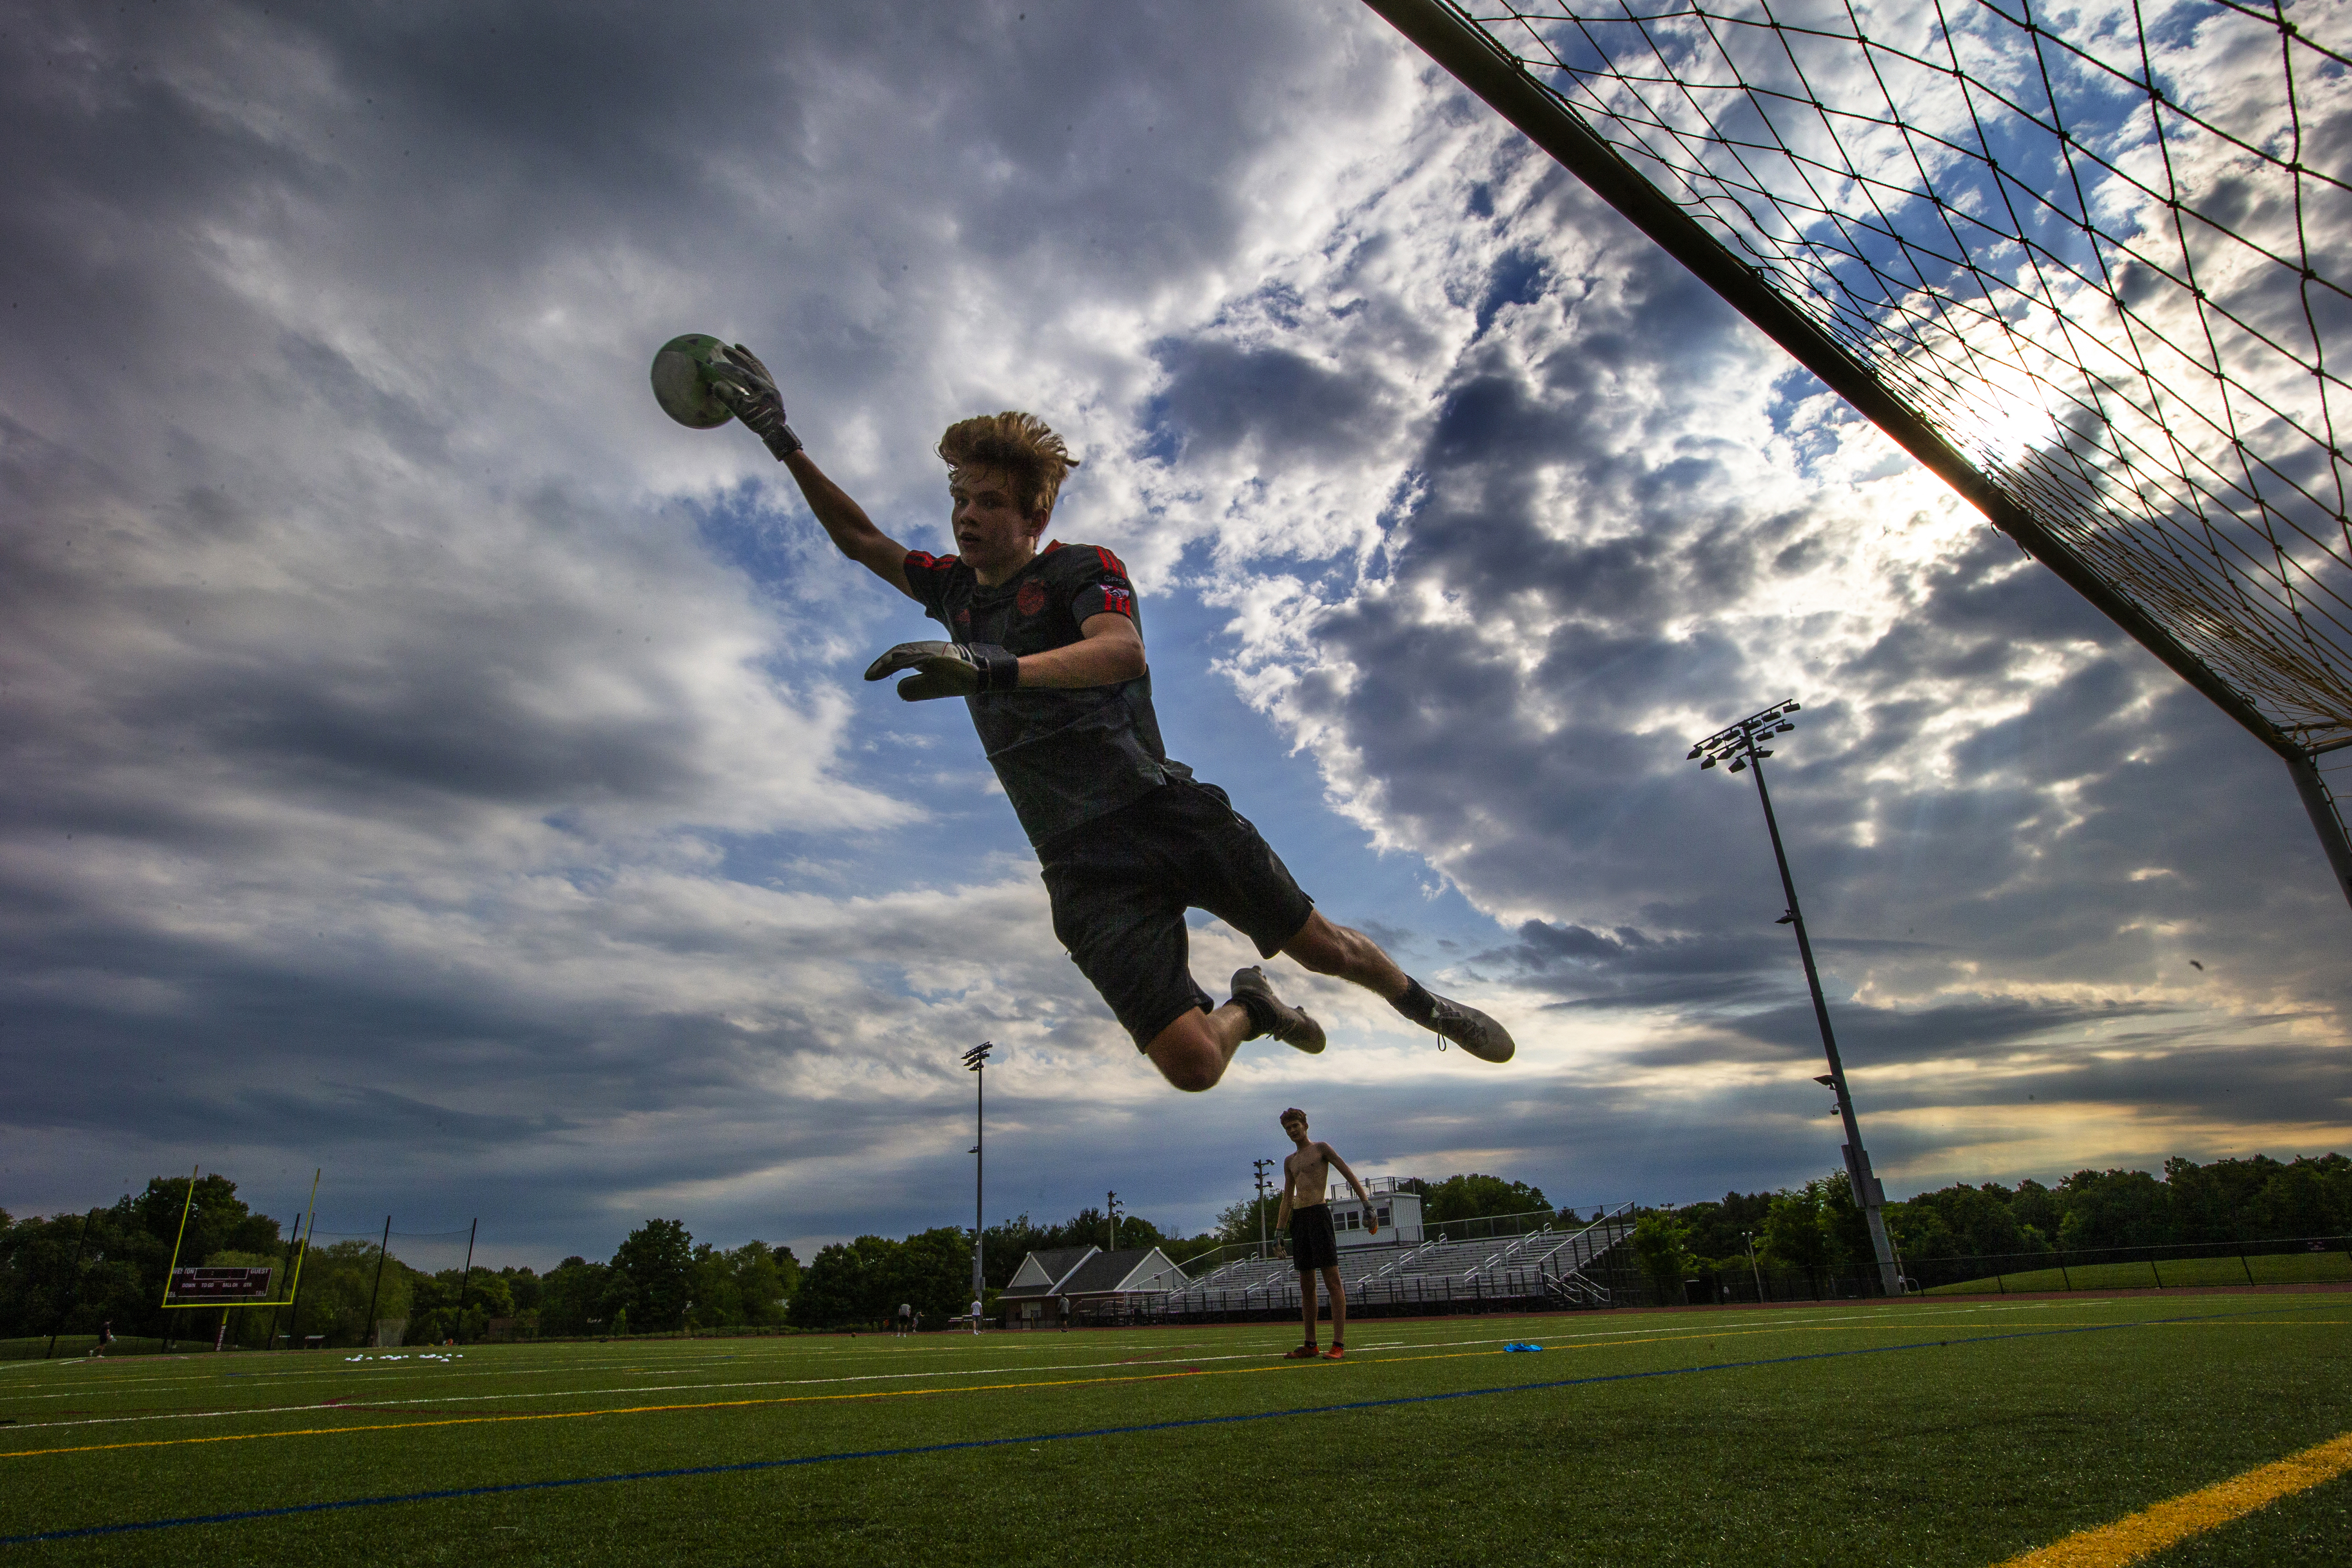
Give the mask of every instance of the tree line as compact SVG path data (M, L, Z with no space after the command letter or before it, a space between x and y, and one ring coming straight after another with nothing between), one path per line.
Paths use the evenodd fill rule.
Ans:
M211 1340L221 1320L216 1310L169 1309L161 1303L184 1210L180 1266L272 1267L274 1297L299 1284L290 1306L229 1310L227 1342L249 1348L311 1341L341 1348L370 1343L375 1322L399 1321L410 1344L481 1340L496 1320L519 1334L568 1335L781 1324L802 1272L790 1249L754 1240L729 1250L694 1242L679 1220L651 1219L630 1234L607 1263L570 1257L543 1276L530 1268L417 1269L371 1241L346 1239L310 1249L301 1258L276 1218L254 1213L226 1176L154 1178L142 1192L86 1213L16 1219L0 1210L0 1341L60 1333L87 1338L106 1327L122 1337Z
M2352 1231L2352 1159L2331 1153L2282 1162L2263 1154L2205 1163L2177 1157L2165 1162L2162 1177L2137 1169L2081 1170L2047 1187L2040 1182L1959 1184L1887 1204L1882 1211L1890 1238L1906 1263L1971 1258L2030 1258L2070 1251L2338 1237ZM1734 1275L1757 1267L1822 1279L1868 1272L1876 1265L1865 1222L1843 1170L1789 1191L1726 1194L1722 1200L1645 1210L1638 1217L1633 1246L1643 1270L1664 1296L1678 1300L1682 1279L1706 1275Z
M681 1220L654 1218L635 1228L604 1263L571 1256L542 1275L529 1268L420 1270L360 1239L312 1249L303 1261L296 1307L231 1311L230 1342L255 1347L320 1338L334 1347L366 1344L374 1320L404 1320L407 1343L479 1340L496 1321L519 1335L572 1336L752 1327L818 1330L884 1324L906 1303L933 1326L967 1311L972 1271L970 1230L941 1226L895 1240L870 1235L823 1247L804 1268L790 1249L753 1240L729 1250L695 1241ZM1890 1235L1908 1262L2111 1247L2338 1236L2352 1232L2352 1160L2333 1153L2283 1162L2262 1155L2203 1163L2176 1157L2157 1175L2138 1170L2081 1170L2049 1187L2033 1180L1947 1186L1885 1207ZM253 1213L226 1176L152 1178L143 1192L87 1213L14 1219L0 1210L0 1340L63 1333L210 1339L217 1317L159 1305L184 1208L187 1217L181 1263L278 1267L281 1293L293 1252L276 1218ZM1762 1267L1822 1279L1868 1271L1874 1258L1862 1214L1841 1171L1794 1188L1641 1211L1633 1244L1640 1267L1670 1297L1686 1277ZM1472 1219L1550 1211L1540 1187L1475 1172L1396 1184L1423 1196L1425 1230ZM1113 1244L1109 1215L1091 1206L1055 1225L1021 1215L983 1232L986 1287L1003 1289L1029 1252ZM1118 1218L1118 1248L1158 1247L1180 1263L1223 1247L1271 1238L1277 1199L1245 1198L1224 1208L1213 1229L1184 1237L1134 1215ZM1574 1211L1559 1211L1556 1223L1582 1223Z

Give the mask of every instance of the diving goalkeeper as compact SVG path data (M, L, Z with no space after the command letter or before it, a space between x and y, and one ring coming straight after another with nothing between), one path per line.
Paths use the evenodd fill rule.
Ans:
M905 673L897 692L908 701L963 697L990 761L1042 863L1055 933L1142 1052L1175 1088L1198 1092L1216 1084L1243 1042L1265 1035L1308 1054L1325 1049L1324 1029L1303 1010L1282 1001L1258 965L1238 970L1221 1005L1190 974L1185 910L1199 907L1234 925L1267 958L1281 952L1314 973L1342 977L1382 995L1405 1017L1488 1062L1507 1062L1516 1050L1510 1034L1485 1013L1429 993L1364 934L1328 921L1224 792L1166 756L1154 712L1137 595L1121 562L1106 548L1041 542L1072 458L1061 438L1033 415L1011 412L966 419L949 427L937 449L948 466L956 555L910 551L883 534L852 499L824 474L789 426L779 392L764 365L740 346L713 356L705 372L723 400L791 471L818 521L843 553L920 605L950 640L901 643L866 670L868 681Z

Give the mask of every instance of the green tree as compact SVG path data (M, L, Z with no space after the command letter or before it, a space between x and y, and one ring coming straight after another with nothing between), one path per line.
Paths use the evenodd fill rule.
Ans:
M1687 1232L1684 1226L1666 1214L1652 1210L1637 1217L1632 1243L1637 1259L1659 1302L1676 1305L1685 1300L1684 1281L1694 1261L1685 1246Z
M1433 1184L1421 1184L1424 1227L1472 1219L1526 1214L1552 1207L1538 1187L1483 1173L1454 1174Z
M2182 1157L2166 1161L2164 1179L2175 1237L2181 1241L2228 1242L2252 1236L2254 1202L2273 1177L2285 1167L2267 1156L2257 1155L2248 1159L2229 1159L2204 1165Z
M1921 1199L1887 1204L1881 1213L1894 1244L1906 1263L1948 1258L1964 1255L1962 1247L1937 1206Z
M2059 1189L2064 1199L2064 1212L2058 1232L2060 1246L2072 1249L2163 1245L2174 1239L2168 1194L2149 1173L2112 1169L2102 1172L2084 1170L2063 1179Z
M1777 1194L1768 1210L1759 1249L1775 1266L1802 1272L1818 1286L1831 1271L1832 1249L1829 1233L1824 1226L1819 1182L1811 1183L1801 1192Z
M604 1306L610 1278L609 1267L574 1256L566 1258L541 1281L538 1306L540 1332L550 1335L584 1335L610 1328L610 1314Z
M299 1336L322 1335L330 1346L366 1345L375 1332L368 1312L373 1300L375 1321L411 1318L415 1272L395 1259L383 1259L377 1242L349 1239L310 1250L302 1264L299 1302L286 1331Z
M2248 1229L2264 1240L2344 1235L2352 1208L2352 1181L2347 1181L2344 1156L2332 1154L2318 1160L2300 1158L2273 1173L2247 1205Z
M605 1304L613 1315L627 1311L638 1333L679 1329L693 1296L695 1258L693 1239L680 1220L652 1218L631 1233L614 1255L607 1281Z
M902 1245L877 1236L864 1236L845 1244L831 1244L821 1249L803 1273L799 1289L792 1299L789 1318L793 1326L807 1329L829 1329L878 1324L898 1304L881 1305L897 1273L894 1255Z
M1688 1250L1699 1258L1720 1263L1737 1258L1745 1268L1748 1234L1761 1231L1774 1194L1727 1192L1720 1202L1701 1202L1674 1211L1675 1219L1686 1228Z
M2005 1255L2031 1251L2012 1205L2012 1194L1996 1183L1977 1186L1960 1184L1917 1195L1902 1207L1934 1213L1949 1249L1927 1249L1931 1244L1916 1245L1911 1239L1897 1240L1906 1257L1932 1258Z
M878 1277L880 1318L893 1317L899 1303L910 1304L925 1321L939 1321L969 1310L971 1258L969 1232L958 1227L939 1227L909 1237L898 1245Z
M787 1301L796 1289L801 1269L790 1247L774 1247L755 1239L724 1255L740 1315L735 1321L759 1327L782 1323Z
M2019 1182L2009 1199L2009 1205L2022 1232L2037 1233L2046 1242L2057 1236L2063 1217L2063 1204L2061 1196L2037 1181L2028 1178Z

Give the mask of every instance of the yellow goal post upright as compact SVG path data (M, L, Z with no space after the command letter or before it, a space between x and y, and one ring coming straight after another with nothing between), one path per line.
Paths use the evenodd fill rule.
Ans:
M316 1170L303 1217L298 1221L289 1247L293 1262L282 1295L272 1297L269 1288L276 1269L238 1267L181 1267L179 1263L195 1187L201 1173L200 1165L192 1168L160 1307L168 1310L221 1307L225 1331L230 1309L241 1307L283 1308L296 1300L310 1233L315 1227L316 1195L323 1169Z

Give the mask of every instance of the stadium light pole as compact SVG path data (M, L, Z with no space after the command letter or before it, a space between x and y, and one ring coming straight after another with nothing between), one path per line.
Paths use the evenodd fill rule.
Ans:
M1706 770L1727 762L1727 773L1750 772L1754 777L1787 901L1783 915L1775 922L1793 927L1830 1071L1829 1076L1847 1139L1843 1150L1853 1200L1863 1209L1885 1290L1889 1296L1901 1294L1901 1279L1883 1218L1884 1191L1873 1172L1864 1149L1793 880L1765 783L1761 761L1773 753L1758 742L1796 728L1789 716L1801 710L1801 704L1790 700L1769 706L1695 744L1686 757Z
M1260 1260L1266 1255L1265 1215L1265 1205L1268 1188L1267 1172L1276 1163L1267 1158L1259 1158L1254 1161L1257 1195L1257 1216L1260 1237Z
M1110 1244L1108 1250L1115 1252L1117 1248L1117 1226L1120 1213L1117 1193L1110 1190L1106 1196Z
M984 1042L961 1055L964 1067L975 1075L975 1143L971 1152L975 1156L975 1219L972 1282L973 1300L984 1300L984 1265L983 1255L984 1231L984 1068L993 1047L992 1042Z

